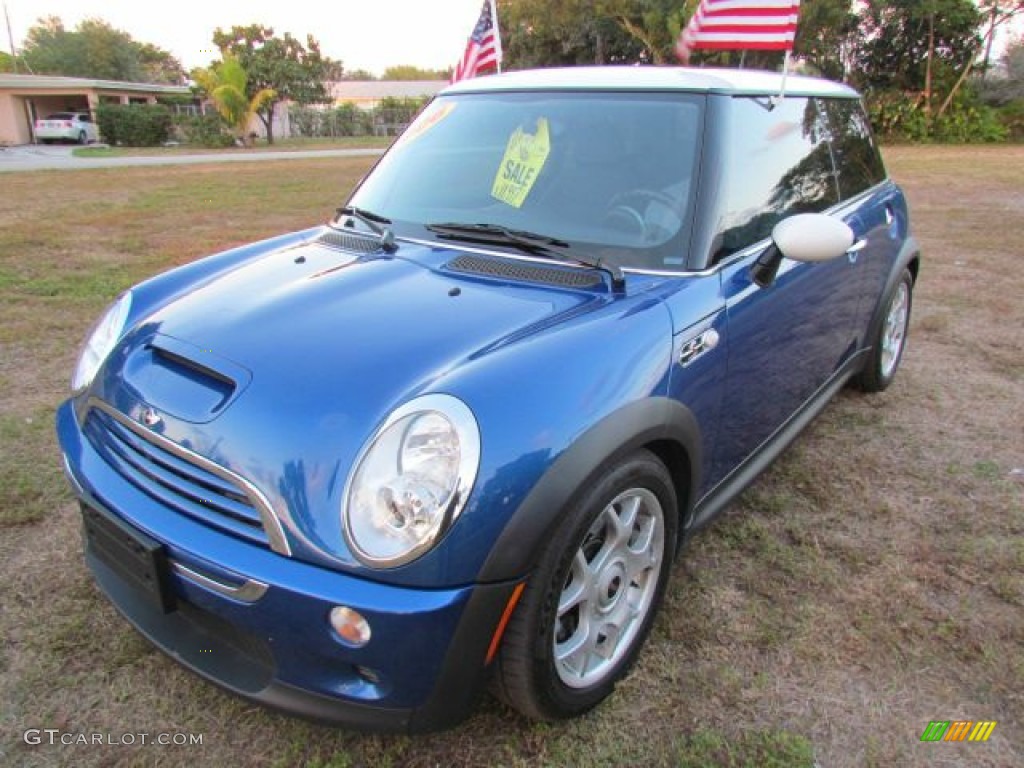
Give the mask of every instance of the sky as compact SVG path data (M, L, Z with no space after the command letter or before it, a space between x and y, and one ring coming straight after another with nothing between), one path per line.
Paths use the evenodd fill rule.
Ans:
M407 64L432 69L445 69L459 61L482 5L482 0L226 0L149 2L134 0L1 0L7 8L16 48L20 47L28 30L42 17L59 16L69 30L88 17L100 18L140 42L153 44L174 54L188 70L219 58L211 42L214 28L259 23L272 27L277 35L289 32L304 43L309 33L320 42L322 54L341 60L346 70L364 69L380 76L388 66ZM1 48L9 50L5 27Z

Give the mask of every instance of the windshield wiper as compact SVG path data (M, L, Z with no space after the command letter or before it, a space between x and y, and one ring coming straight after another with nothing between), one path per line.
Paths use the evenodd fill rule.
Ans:
M347 216L357 219L365 225L380 238L380 246L387 252L394 252L397 248L393 232L388 225L392 223L390 219L368 210L353 206L347 205L337 209L337 216Z
M609 275L613 292L624 292L625 286L624 276L620 268L616 265L581 254L570 254L565 251L571 247L568 242L543 234L492 224L481 223L471 224L452 222L445 222L425 225L427 229L441 238L488 244L508 245L532 254L560 261L567 261L602 271Z

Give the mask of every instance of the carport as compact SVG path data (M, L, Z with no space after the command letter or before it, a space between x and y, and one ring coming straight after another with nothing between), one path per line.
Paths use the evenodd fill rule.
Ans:
M188 87L67 77L12 74L0 74L0 145L29 144L35 140L33 128L35 120L55 112L68 111L89 111L95 117L95 108L101 104L155 103L162 97L172 96L179 97L192 95Z

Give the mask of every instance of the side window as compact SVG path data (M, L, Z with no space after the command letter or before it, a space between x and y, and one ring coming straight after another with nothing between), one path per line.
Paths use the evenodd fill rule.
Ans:
M828 118L832 133L838 182L842 201L851 198L886 179L886 173L880 154L872 136L869 122L859 101L848 99L824 99L824 110Z
M768 237L776 223L792 214L823 211L838 202L838 193L828 140L829 131L815 99L788 96L773 108L766 97L737 97L732 99L726 167L725 200L720 215L714 260L718 260Z

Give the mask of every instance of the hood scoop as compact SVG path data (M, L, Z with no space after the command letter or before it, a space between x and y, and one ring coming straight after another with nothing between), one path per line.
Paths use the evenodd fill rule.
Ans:
M461 255L444 265L447 270L458 273L537 283L570 288L589 289L604 285L602 277L593 271L570 268L550 267L517 260L492 258L470 255Z
M213 350L200 348L170 336L155 334L147 342L138 346L129 353L122 370L123 381L136 399L180 419L194 423L208 422L220 415L251 381L251 374L243 367L216 354Z

